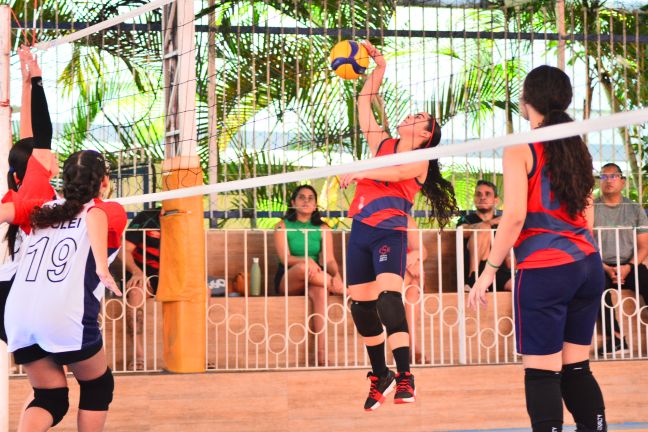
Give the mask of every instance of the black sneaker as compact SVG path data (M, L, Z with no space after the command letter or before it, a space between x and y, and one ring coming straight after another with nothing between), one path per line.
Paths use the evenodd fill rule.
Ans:
M390 370L388 370L386 375L379 377L370 372L366 375L371 381L369 393L364 406L365 411L373 411L379 408L383 403L387 395L392 392L396 385L395 374Z
M613 339L609 339L598 351L599 356L607 356L620 355L625 353L629 353L629 350L625 341L626 340L614 336Z
M397 384L396 391L394 399L394 403L398 404L411 403L415 402L416 396L416 392L414 382L414 376L409 372L405 372L403 373L399 373L396 377Z

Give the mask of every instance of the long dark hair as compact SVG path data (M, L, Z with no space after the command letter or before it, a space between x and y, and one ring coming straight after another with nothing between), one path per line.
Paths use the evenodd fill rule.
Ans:
M588 204L588 199L593 189L595 182L593 171L592 157L586 145L579 135L546 142L543 148L547 159L545 164L550 183L550 188L560 203L565 205L567 211L571 218L583 213ZM561 70L555 67L544 65L532 70L526 77L523 87L523 101L532 106L536 111L545 117L540 127L549 126L574 121L565 111L572 102L572 87L569 77Z
M36 207L31 215L32 226L39 228L47 227L74 218L82 209L85 204L94 198L98 197L103 177L109 174L105 159L101 153L91 150L84 150L73 153L65 162L63 168L63 195L65 199L64 203L46 207Z
M442 228L448 224L457 211L457 206L453 184L442 177L438 160L429 160L427 175L421 189L422 194L426 197L429 207L439 226ZM441 128L434 117L430 116L427 129L432 135L428 142L419 149L435 147L441 142Z
M293 222L297 220L297 213L296 209L292 206L292 202L296 199L299 193L302 189L307 189L313 192L315 199L316 206L315 210L311 216L311 224L315 226L320 226L325 224L317 207L317 200L318 196L316 191L312 186L304 184L299 186L293 190L290 200L288 208L283 218L284 219Z
M11 149L8 156L8 162L9 168L7 174L7 185L10 190L17 191L20 185L16 181L16 177L21 181L24 179L29 159L31 157L33 149L33 138L30 137L21 139L14 144ZM5 238L7 241L9 250L13 259L14 253L16 239L20 226L10 223Z

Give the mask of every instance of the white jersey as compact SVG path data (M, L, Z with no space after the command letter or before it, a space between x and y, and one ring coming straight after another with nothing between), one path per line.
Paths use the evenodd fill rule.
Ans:
M87 203L76 217L52 227L35 229L21 246L23 250L14 282L7 301L5 321L10 352L35 344L52 353L75 351L102 341L97 319L105 289L98 277L87 231L86 218L88 210L97 204L93 201ZM117 254L116 250L109 257L110 263ZM64 202L60 200L46 204L55 204Z
M21 245L25 242L27 238L27 234L21 229L17 231L13 255L9 253L4 263L0 267L0 282L10 281L16 273L21 257L21 252L25 249L21 249Z

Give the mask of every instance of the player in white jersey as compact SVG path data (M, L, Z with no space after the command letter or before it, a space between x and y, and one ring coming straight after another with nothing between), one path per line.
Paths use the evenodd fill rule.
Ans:
M100 198L109 188L108 171L104 157L96 151L87 150L74 153L65 161L63 169L63 199L51 202L33 211L31 221L34 228L22 247L24 251L7 302L5 318L9 349L13 353L15 363L23 365L34 389L34 398L25 411L20 431L45 431L62 420L68 408L68 395L67 382L62 366L67 364L80 385L78 430L102 430L114 389L114 380L106 361L102 338L97 319L105 287L121 295L107 268L119 249L121 237L126 224L126 215L121 205L111 202L103 202Z
M0 223L5 222L10 224L5 237L10 251L8 262L0 266L0 339L6 343L6 336L3 319L6 301L18 266L20 243L31 230L29 216L33 207L56 198L55 192L49 182L52 177L58 174L58 163L55 155L51 150L52 128L41 77L42 73L36 59L26 46L21 46L18 52L21 64L22 78L22 102L20 120L20 140L13 145L8 156L8 165L7 182L9 190L2 198L0 206ZM15 207L20 200L20 205Z

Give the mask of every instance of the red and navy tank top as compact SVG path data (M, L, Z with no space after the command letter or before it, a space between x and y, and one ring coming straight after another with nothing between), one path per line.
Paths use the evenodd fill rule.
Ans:
M521 233L514 246L517 268L524 269L551 267L576 262L597 251L595 244L583 213L572 219L566 209L566 205L559 202L550 189L550 180L548 176L543 143L529 144L534 160L532 169L528 176L527 215Z
M377 228L407 231L407 216L413 205L414 198L423 185L415 178L397 182L384 182L375 180L363 179L357 182L355 195L350 207L349 216L358 221ZM378 157L396 153L399 141L398 139L389 138L382 141L375 156Z

